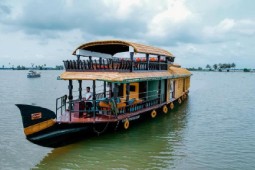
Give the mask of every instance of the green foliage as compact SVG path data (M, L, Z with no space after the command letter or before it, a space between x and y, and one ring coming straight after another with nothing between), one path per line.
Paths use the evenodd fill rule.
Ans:
M244 70L242 71L246 72L250 72L250 69L244 68Z

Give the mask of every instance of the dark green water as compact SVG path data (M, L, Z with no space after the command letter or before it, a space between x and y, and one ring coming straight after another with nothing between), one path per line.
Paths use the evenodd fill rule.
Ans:
M42 77L38 79L26 79L26 72L18 71L0 71L0 92L1 96L0 123L0 169L29 169L33 168L38 169L255 169L255 90L255 73L228 73L194 72L191 81L191 86L189 98L179 107L165 115L161 115L156 118L135 125L131 122L129 130L114 133L91 138L80 142L57 149L53 149L37 146L25 140L19 111L13 104L18 103L35 104L55 110L55 98L67 93L67 82L61 81L57 81L56 78L61 72L53 71L48 71L42 72Z

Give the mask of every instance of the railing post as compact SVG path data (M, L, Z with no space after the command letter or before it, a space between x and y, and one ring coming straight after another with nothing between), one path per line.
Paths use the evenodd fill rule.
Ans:
M81 65L80 67L80 55L77 55L77 69L80 69Z

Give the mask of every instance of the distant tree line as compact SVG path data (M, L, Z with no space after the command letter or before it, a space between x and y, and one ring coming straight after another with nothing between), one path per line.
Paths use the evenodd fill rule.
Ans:
M211 71L213 70L217 71L216 70L220 71L225 70L229 71L229 69L233 68L233 70L236 66L236 64L235 63L229 64L231 63L221 63L217 64L213 64L211 67L208 63L205 68Z
M19 65L15 68L13 64L11 67L9 63L9 67L5 67L5 65L2 65L2 67L0 67L1 70L11 70L9 69L14 70L27 70L31 69L38 70L62 70L65 68L61 65L56 65L54 69L54 67L46 67L46 64L41 65L37 65L31 64L31 67L26 67L22 65Z
M194 68L194 67L191 68L187 68L188 70L193 71L221 71L219 72L223 71L227 71L227 72L231 70L232 68L235 71L239 71L250 72L255 71L255 69L246 69L248 68L240 69L234 69L236 68L236 64L235 63L229 64L231 63L218 63L220 64L215 64L211 65L207 64L204 69L201 67Z

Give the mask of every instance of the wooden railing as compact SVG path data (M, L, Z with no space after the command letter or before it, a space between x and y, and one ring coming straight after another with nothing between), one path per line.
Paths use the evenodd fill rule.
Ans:
M68 60L64 61L63 60L66 71L109 71L128 72L137 71L156 70L167 70L167 65L169 65L165 62L152 61L147 63L148 62L133 61L118 59L101 59L99 60Z

